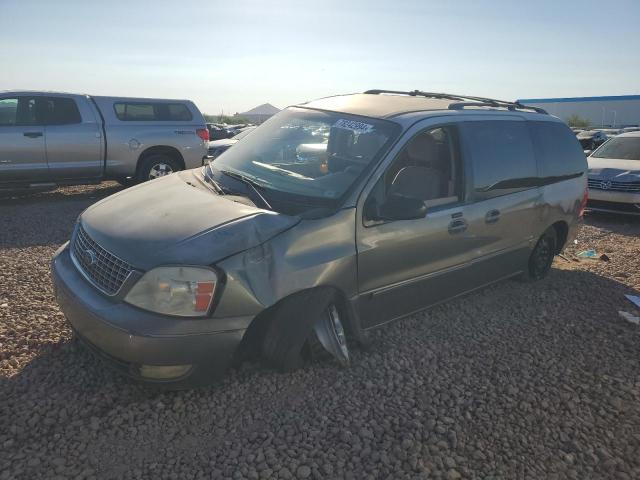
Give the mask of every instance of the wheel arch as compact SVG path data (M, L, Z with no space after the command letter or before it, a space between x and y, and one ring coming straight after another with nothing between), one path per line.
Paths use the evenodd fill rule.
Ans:
M565 221L557 221L550 226L554 228L556 235L556 254L560 254L564 248L568 237L569 227L568 223Z
M308 298L326 298L332 296L337 299L337 306L344 317L344 327L349 337L361 341L362 334L357 313L344 291L334 285L320 285L293 292L282 298L262 311L252 320L243 337L239 351L241 356L245 358L253 358L260 350L260 346L267 330L276 317L288 314L293 309L303 314L311 308L322 308L315 305L310 305ZM309 325L310 330L314 325ZM290 307L285 310L285 306Z
M136 168L136 175L139 171L143 160L151 155L157 154L161 154L166 155L178 162L183 170L185 169L185 163L184 158L181 153L177 148L171 146L165 145L154 145L143 150L138 157Z

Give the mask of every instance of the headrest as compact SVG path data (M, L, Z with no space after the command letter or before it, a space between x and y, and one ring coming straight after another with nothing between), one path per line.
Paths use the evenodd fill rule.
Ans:
M430 134L422 134L412 139L407 146L407 154L410 160L417 163L429 163L437 159L437 146L435 141Z
M374 157L378 151L380 147L380 138L378 134L374 133L363 133L357 136L357 142L353 145L352 150L354 156L360 156L363 158L370 159Z

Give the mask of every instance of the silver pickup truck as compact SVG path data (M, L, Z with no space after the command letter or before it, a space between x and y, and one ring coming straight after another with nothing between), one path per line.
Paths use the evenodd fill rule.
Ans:
M0 92L0 188L16 188L69 184L92 183L107 179L113 179L125 183L139 182L202 165L209 136L202 114L191 101L158 99L108 97L46 92Z

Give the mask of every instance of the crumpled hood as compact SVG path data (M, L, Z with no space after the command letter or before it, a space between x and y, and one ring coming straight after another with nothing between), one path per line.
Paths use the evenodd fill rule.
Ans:
M594 178L606 180L612 180L624 182L640 182L640 161L636 160L600 158L592 157L588 157L588 174L589 178Z
M146 270L164 264L179 264L208 265L227 257L258 245L299 222L299 218L280 214L235 202L227 198L219 196L199 185L191 170L148 182L112 195L88 208L81 216L82 226L92 239L104 248L139 269Z

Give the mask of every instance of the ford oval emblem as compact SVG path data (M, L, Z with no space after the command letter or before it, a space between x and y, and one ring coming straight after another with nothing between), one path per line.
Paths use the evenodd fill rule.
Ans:
M92 250L88 249L84 252L89 265L91 266L95 265L97 262L97 254Z

